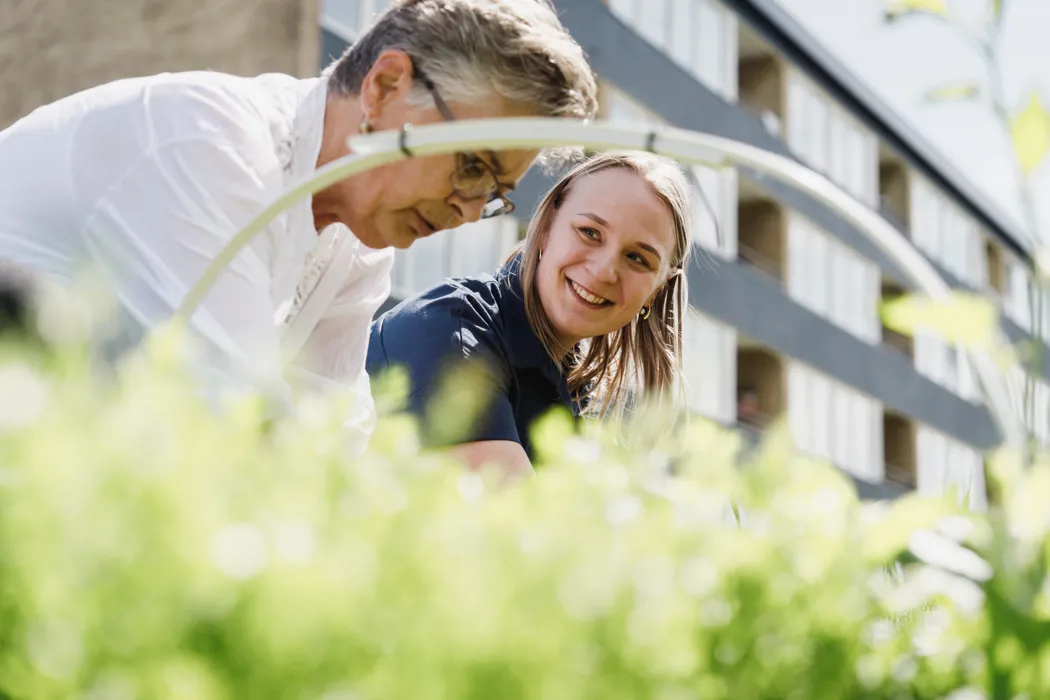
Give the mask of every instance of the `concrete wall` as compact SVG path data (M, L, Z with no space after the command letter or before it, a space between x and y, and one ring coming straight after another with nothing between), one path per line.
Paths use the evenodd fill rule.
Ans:
M39 106L91 86L121 78L171 71L209 69L247 75L278 71L304 77L318 72L319 37L319 0L93 0L2 0L0 10L0 129Z

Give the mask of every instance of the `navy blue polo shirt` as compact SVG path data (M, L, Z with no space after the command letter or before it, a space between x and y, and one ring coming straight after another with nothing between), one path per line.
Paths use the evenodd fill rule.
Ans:
M473 382L479 392L485 392L486 407L478 421L470 427L464 441L507 440L520 443L531 460L533 453L528 435L532 423L554 406L565 406L578 416L579 406L571 399L565 379L532 330L527 319L519 274L517 257L492 275L452 278L401 303L372 322L366 369L371 376L394 364L406 367L410 377L409 411L425 417L429 399L440 389L442 376L458 362L469 363ZM423 433L431 446L436 445L424 422Z

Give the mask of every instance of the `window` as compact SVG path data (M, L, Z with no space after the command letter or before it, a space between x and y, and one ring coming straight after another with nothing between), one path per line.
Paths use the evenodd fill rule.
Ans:
M366 23L367 0L325 0L322 13L323 21L327 20L333 24L339 34L349 36L343 36L344 39L351 40L359 33Z

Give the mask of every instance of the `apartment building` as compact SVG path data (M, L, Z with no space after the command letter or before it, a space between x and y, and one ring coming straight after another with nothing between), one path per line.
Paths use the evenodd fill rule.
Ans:
M694 168L701 253L690 272L690 308L686 331L687 402L692 410L726 425L759 431L772 420L785 417L799 450L827 459L853 478L863 498L888 498L914 489L936 495L954 486L975 508L984 506L983 452L999 439L966 356L933 333L904 337L881 325L879 303L909 291L910 285L896 265L847 221L812 199L753 171ZM607 119L670 125L727 136L796 159L821 172L891 222L927 256L954 288L986 294L1001 306L1003 330L1014 343L1047 341L1033 338L1028 294L1032 256L999 212L796 23L771 0L555 0L564 21L587 51L602 81L602 117ZM510 217L463 227L398 253L394 284L395 300L448 276L494 270L523 231L523 222ZM322 10L322 62L339 53L385 4L383 0L326 0ZM1028 427L1043 441L1050 436L1050 360L1037 384L1035 418ZM517 212L527 215L549 182L536 172L526 177ZM1050 298L1043 305L1050 329Z

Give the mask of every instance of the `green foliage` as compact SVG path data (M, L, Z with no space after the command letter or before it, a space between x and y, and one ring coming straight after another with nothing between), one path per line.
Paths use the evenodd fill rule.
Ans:
M939 17L947 15L948 9L946 0L886 0L884 13L887 20L892 21L912 15L924 14Z
M538 429L544 459L535 476L511 485L488 473L468 473L436 453L420 453L414 422L392 411L398 381L377 383L383 413L368 452L354 460L343 454L339 405L311 400L293 416L274 419L258 396L231 396L218 407L203 404L190 389L172 339L161 339L113 375L91 374L78 352L43 358L6 352L0 360L0 455L0 697L35 698L361 698L941 698L967 686L1040 697L1050 681L1050 588L1046 584L1049 472L1045 465L1023 475L1004 457L991 472L1003 481L1001 510L975 517L949 501L908 498L880 506L859 504L847 479L831 467L793 453L785 431L777 429L762 449L742 455L738 438L702 420L656 442L661 420L637 421L616 432L572 429L564 415L552 415Z
M1050 117L1037 92L1033 91L1029 96L1024 107L1018 110L1011 118L1010 133L1016 157L1024 175L1030 175L1042 161L1050 147Z
M912 337L917 331L933 332L950 342L958 343L968 347L993 348L992 335L998 328L998 311L989 298L974 294L953 292L947 301L937 302L923 296L905 295L881 304L880 313L883 322L887 327Z
M925 96L925 101L936 103L964 101L978 99L981 95L981 91L980 86L973 82L967 81L941 85L928 91Z

